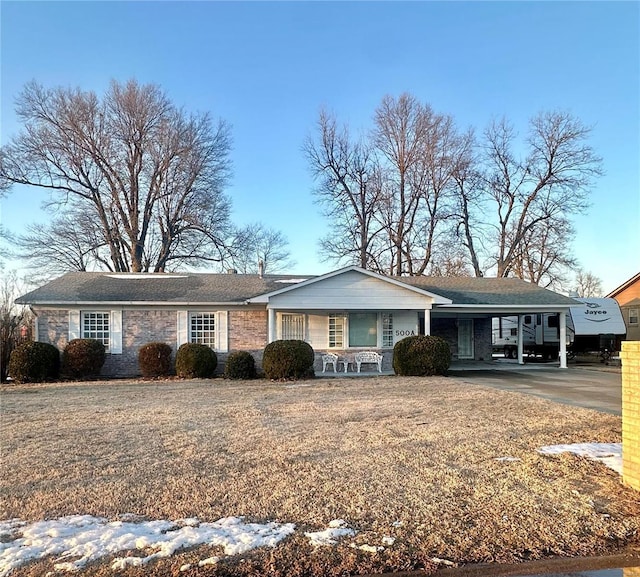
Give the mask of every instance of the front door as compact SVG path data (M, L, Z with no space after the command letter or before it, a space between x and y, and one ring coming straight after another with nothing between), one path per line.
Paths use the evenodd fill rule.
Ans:
M474 357L473 319L458 319L458 359L473 359Z

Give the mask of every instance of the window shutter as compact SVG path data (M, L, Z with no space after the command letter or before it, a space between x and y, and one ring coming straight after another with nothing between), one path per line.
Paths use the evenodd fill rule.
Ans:
M228 352L228 311L220 311L217 315L216 337L217 343L217 350L220 352Z
M123 339L122 320L122 310L115 310L110 312L109 340L110 346L109 352L113 354L122 354L123 348L122 337Z
M80 314L81 314L79 310L70 310L68 318L68 339L69 341L80 338Z
M189 342L188 333L188 311L177 311L177 349L183 344Z

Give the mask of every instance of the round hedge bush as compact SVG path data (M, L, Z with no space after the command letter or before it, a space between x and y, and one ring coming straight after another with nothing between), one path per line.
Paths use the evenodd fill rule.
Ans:
M393 352L393 367L397 375L414 376L446 375L451 362L451 354L448 342L442 338L434 336L417 335L404 338L395 344Z
M20 345L12 351L9 362L8 371L9 376L16 382L21 383L38 382L42 382L54 380L59 377L60 365L60 354L57 348L51 344L40 342L27 342Z
M216 354L212 349L205 345L197 343L185 343L179 347L176 356L176 372L179 377L186 378L208 378L213 377L217 366L217 358Z
M145 377L156 377L170 375L172 366L171 360L172 350L168 344L161 342L151 342L140 347L138 354L138 364L142 374Z
M66 376L80 379L98 376L104 364L106 357L105 347L100 341L93 339L73 339L68 343L63 352L62 357L62 373Z
M243 351L229 353L225 364L224 377L230 379L252 379L256 377L256 370L254 357L249 352Z
M313 367L315 358L313 349L307 342L300 340L279 340L268 344L264 349L262 365L266 377L270 379L277 380L296 379L304 377L314 377L314 371Z

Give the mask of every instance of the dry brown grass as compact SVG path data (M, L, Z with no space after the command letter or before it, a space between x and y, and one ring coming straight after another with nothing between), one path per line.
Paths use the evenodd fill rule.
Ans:
M195 569L186 575L224 574L335 575L435 567L433 556L464 564L487 561L510 562L556 555L572 556L609 553L634 540L640 523L640 496L621 485L619 476L602 465L571 455L552 457L538 455L537 447L556 443L621 441L620 417L554 404L540 399L458 383L455 379L385 378L320 380L291 384L221 381L114 382L15 386L1 388L2 452L0 518L18 517L30 521L72 514L92 514L112 518L125 512L169 520L193 515L209 522L228 515L244 515L253 520L278 520L297 523L298 533L275 549L226 559L215 568ZM356 543L379 544L384 535L396 536L396 542L377 555L349 548L350 539L334 548L311 549L302 531L323 528L333 518L342 518L359 531ZM177 575L181 564L212 554L206 547L146 567L145 575ZM41 575L52 568L48 560L22 568L15 575ZM83 574L113 575L107 561L89 567ZM505 455L521 459L512 463L495 460ZM141 576L142 570L132 569L120 574Z

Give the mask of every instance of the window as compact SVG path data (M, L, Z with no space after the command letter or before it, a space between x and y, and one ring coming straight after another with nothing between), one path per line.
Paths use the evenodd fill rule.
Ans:
M281 338L287 340L304 340L304 315L298 314L283 313L281 320Z
M392 348L394 343L393 342L393 315L390 313L382 313L382 348Z
M329 348L344 348L344 335L345 317L342 315L331 314L329 317Z
M349 316L349 347L377 347L377 313L351 313Z
M215 337L215 313L192 313L190 316L190 325L189 342L203 344L212 348L215 348L216 344Z
M518 332L517 333L517 328L511 328L510 331L510 336L515 337L517 336Z
M86 311L88 312L82 312L81 338L94 339L100 341L108 351L110 346L110 313L108 312Z
M524 324L530 325L532 322L532 316L530 315L526 315L524 318Z
M637 325L639 322L639 310L637 309L629 309L629 324L632 325Z
M551 328L558 328L559 326L559 316L554 314L555 315L550 315L547 320L548 327Z

